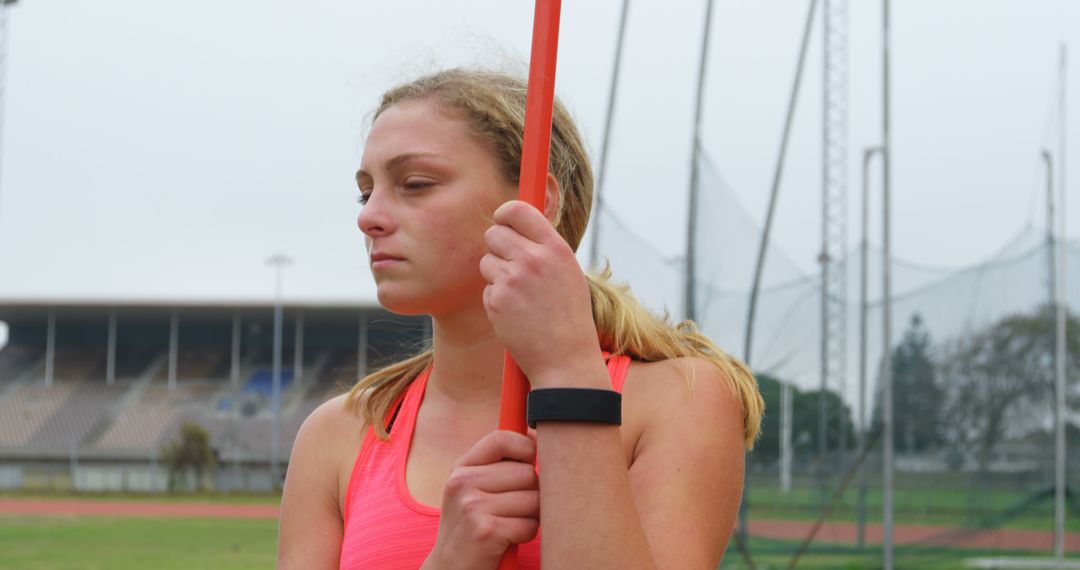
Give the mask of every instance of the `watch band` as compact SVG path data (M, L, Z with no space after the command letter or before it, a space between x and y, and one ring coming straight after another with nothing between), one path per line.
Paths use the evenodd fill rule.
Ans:
M568 421L589 422L621 425L621 393L611 390L581 388L544 388L531 391L528 396L527 409L527 422L530 428L535 428L538 421Z

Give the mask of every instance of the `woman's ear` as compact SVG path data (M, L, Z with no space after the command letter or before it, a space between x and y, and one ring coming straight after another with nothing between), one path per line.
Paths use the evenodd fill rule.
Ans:
M545 217L551 222L553 226L557 226L561 209L561 198L558 181L551 173L548 173L546 180L544 212Z

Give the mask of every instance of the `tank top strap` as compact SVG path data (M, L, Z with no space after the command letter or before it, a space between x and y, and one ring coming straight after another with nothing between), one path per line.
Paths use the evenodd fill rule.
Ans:
M393 424L395 428L388 442L380 440L376 434L373 425L367 428L352 469L346 491L345 501L342 511L342 518L346 525L350 519L349 515L354 495L360 485L358 477L361 472L361 468L378 446L390 446L391 454L401 454L400 448L405 447L404 454L408 452L408 445L418 410L431 369L430 365L410 383L403 395L399 396L387 410L384 420L385 425ZM394 433L407 435L394 437Z
M607 362L608 373L615 391L621 393L623 389L627 372L632 361L629 356L620 354L612 356L605 352L604 355Z
M429 366L419 374L407 389L398 411L390 441L394 449L394 456L408 455L409 446L418 414L426 389L426 384L433 368ZM393 436L393 434L399 434L398 438Z

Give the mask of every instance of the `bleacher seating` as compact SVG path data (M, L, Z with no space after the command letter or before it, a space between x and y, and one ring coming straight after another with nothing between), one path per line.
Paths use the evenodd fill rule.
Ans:
M201 347L180 350L177 355L177 377L181 379L201 379L220 378L225 375L227 367L226 350L222 348ZM165 366L157 373L156 378L160 380L167 379L169 367Z
M74 382L62 381L57 384L69 384L72 388L72 393L35 431L25 443L26 447L46 449L65 448L73 444L80 444L102 420L105 420L110 408L131 385L126 382L118 382L110 387L100 380L83 380Z
M118 349L115 384L109 387L105 380L105 349L57 346L53 385L46 386L42 378L26 376L44 360L42 348L0 351L0 372L19 377L16 383L0 383L0 449L66 454L74 444L81 453L152 455L177 437L182 421L195 421L210 431L212 444L225 457L264 457L270 452L272 418L269 413L273 374L268 362L271 352L246 353L242 366L247 379L237 387L227 379L231 363L227 348L183 350L178 356L177 383L169 389L167 365L162 365L166 348L149 345ZM301 423L317 406L352 387L357 377L355 350L345 349L310 350L304 382L296 380L292 366L281 369L282 409L279 444L284 460Z
M175 388L170 388L159 380L145 387L139 396L123 409L109 427L94 444L95 448L103 450L135 450L142 451L158 449L168 441L184 414L193 411L199 412L211 409L214 395L221 387L221 382L205 381L180 381Z
M40 382L18 386L4 401L0 402L0 447L25 447L30 440L49 419L53 417L56 411L67 404L77 392L77 384L65 382L47 386Z
M271 369L259 368L245 384L241 391L242 394L253 394L269 398L272 396L273 372ZM283 393L290 385L293 378L293 370L290 368L282 368L281 373L280 386Z
M43 348L18 345L9 345L0 350L0 382L13 380L17 379L30 372L32 367L43 364L41 359L44 353Z

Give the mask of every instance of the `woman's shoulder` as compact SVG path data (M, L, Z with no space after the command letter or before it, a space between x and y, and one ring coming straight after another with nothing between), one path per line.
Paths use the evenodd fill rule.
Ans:
M327 400L310 413L301 426L295 441L292 455L293 460L303 463L296 468L305 471L312 471L323 474L325 483L332 488L336 497L340 499L344 494L355 457L359 453L367 426L356 406L350 404L350 395L346 393Z
M732 382L720 368L705 358L697 356L685 356L647 362L632 360L628 369L626 387L649 392L678 392L689 396L699 391L704 392L703 397L708 398L712 397L723 398L726 392L728 396L735 396L730 389Z
M296 446L311 446L321 451L321 460L336 463L359 450L367 425L350 393L345 393L331 398L312 411L300 426L300 430L296 436Z
M301 426L301 430L309 432L322 438L352 438L359 432L361 436L366 423L363 418L358 412L360 402L354 402L352 397L348 392L329 399L320 405L310 413Z
M659 424L665 426L665 431L675 425L693 425L704 420L722 430L731 430L742 434L743 407L741 399L731 378L716 365L703 357L678 357L650 362L633 361L630 366L624 386L624 417L628 413L642 418L643 430Z

